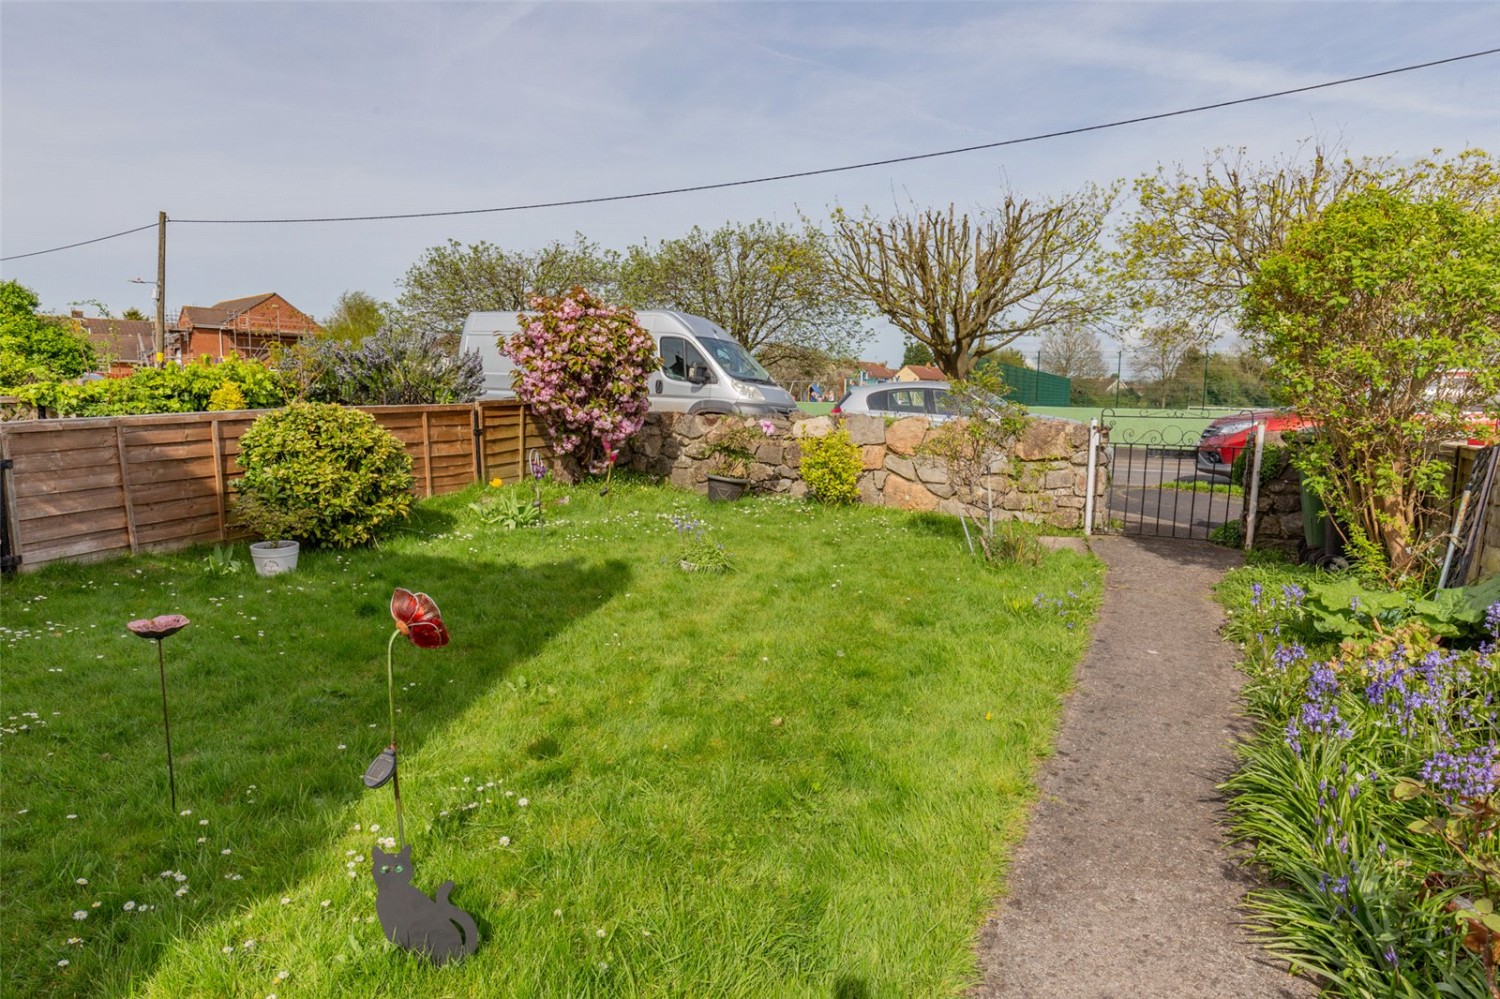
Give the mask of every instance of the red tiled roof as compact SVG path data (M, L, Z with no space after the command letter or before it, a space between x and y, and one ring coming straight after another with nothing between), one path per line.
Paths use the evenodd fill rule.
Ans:
M860 361L857 366L872 378L882 381L893 379L897 372L891 369L881 362Z
M184 306L182 310L182 317L185 321L184 325L190 327L217 327L227 325L234 315L231 311L216 306L208 307Z
M51 318L80 331L86 336L99 354L112 360L130 363L143 363L150 358L154 350L155 326L153 321L73 316L56 316Z
M231 314L235 314L243 312L274 296L274 292L217 302L211 308L225 311Z
M914 375L921 380L945 380L946 377L942 370L934 366L913 364L905 366L904 370L910 371Z

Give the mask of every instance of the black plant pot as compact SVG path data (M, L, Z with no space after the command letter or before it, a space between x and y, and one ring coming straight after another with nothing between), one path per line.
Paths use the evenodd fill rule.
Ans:
M709 474L707 478L707 495L709 500L715 502L731 502L740 498L746 490L749 484L749 480L744 478L738 478Z

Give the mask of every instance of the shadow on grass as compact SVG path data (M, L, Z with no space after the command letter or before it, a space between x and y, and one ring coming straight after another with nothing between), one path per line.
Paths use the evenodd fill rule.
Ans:
M320 846L342 833L347 810L365 791L359 777L388 740L385 644L394 627L387 608L394 586L428 592L437 602L453 639L446 648L427 652L399 639L394 651L400 745L408 757L525 661L626 588L633 574L627 563L566 560L533 566L389 552L308 552L296 572L269 579L209 576L188 559L125 562L54 574L47 606L62 615L107 623L69 640L67 672L49 677L56 653L7 654L7 686L41 705L68 709L37 739L7 744L3 876L9 917L0 937L5 957L0 993L33 995L41 987L82 994L129 990L128 981L150 975L179 932L122 910L122 902L151 898L170 927L177 907L188 925L210 926L262 897L277 897L328 863ZM191 809L188 818L169 810L154 648L111 632L146 604L189 616L194 623L165 646L179 810ZM66 934L71 910L89 908L92 898L103 903L87 917L90 938L109 941L110 956L74 954L70 978L58 981L55 956L26 942ZM192 893L178 903L161 871L191 874ZM423 511L421 530L440 530L450 516ZM110 665L95 664L96 653L107 653Z
M957 517L948 515L928 512L908 514L907 522L912 528L942 539L955 540L962 543L965 537L962 525Z

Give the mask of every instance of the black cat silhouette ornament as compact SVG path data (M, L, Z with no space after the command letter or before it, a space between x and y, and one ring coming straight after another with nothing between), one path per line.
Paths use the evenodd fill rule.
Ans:
M412 884L413 874L409 845L395 854L387 854L376 845L372 850L372 874L377 887L376 909L385 935L392 943L406 950L423 954L435 965L441 965L452 959L472 954L479 942L478 928L471 916L447 899L455 884L451 880L443 882L431 899Z

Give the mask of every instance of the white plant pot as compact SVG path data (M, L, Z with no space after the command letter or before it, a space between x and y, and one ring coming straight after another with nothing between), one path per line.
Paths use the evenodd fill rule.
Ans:
M250 552L257 574L264 577L272 576L295 569L299 552L299 543L292 541L271 542L263 541L249 544Z

